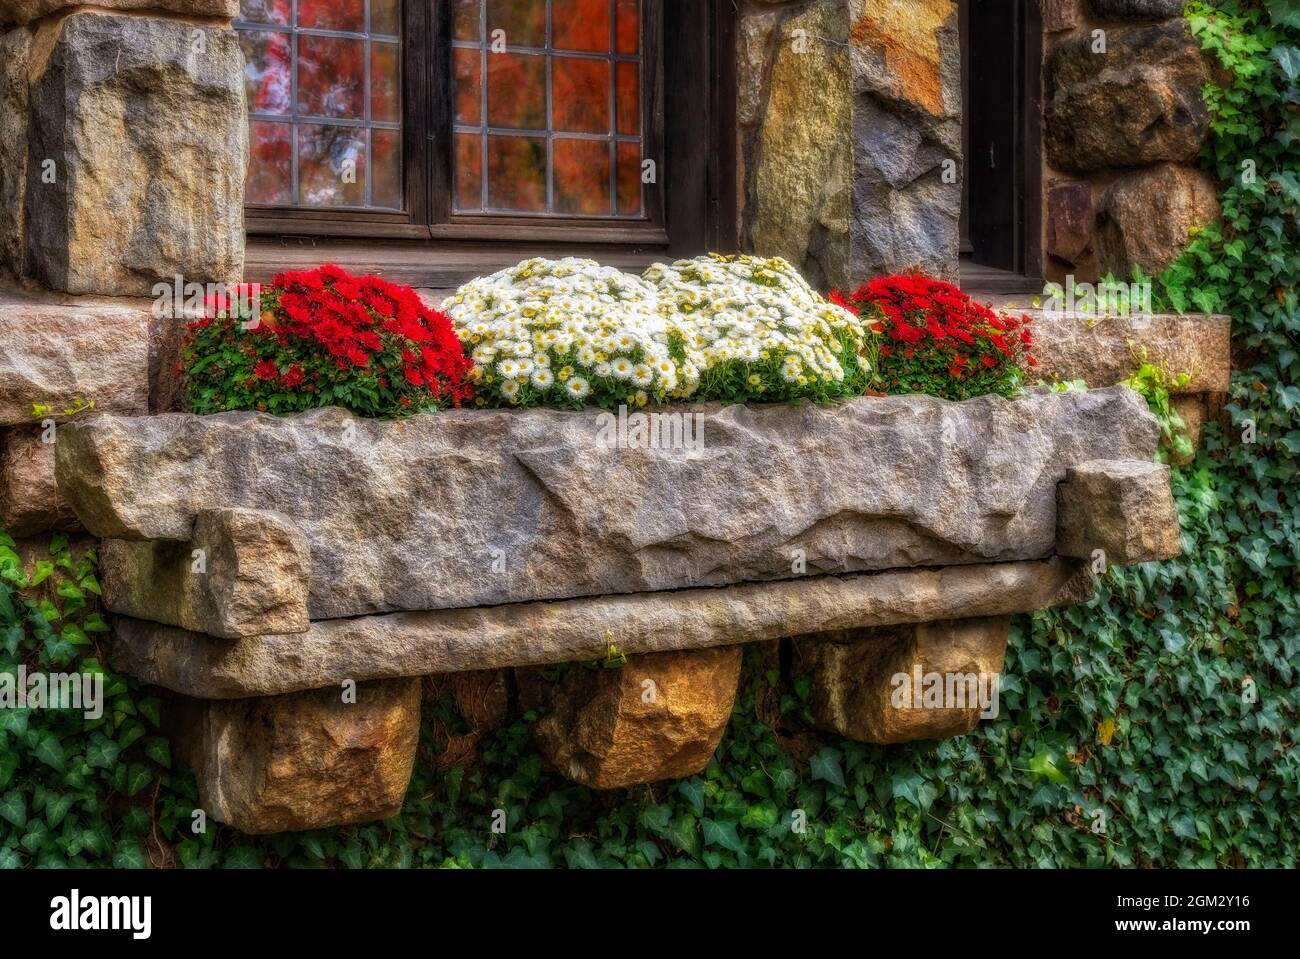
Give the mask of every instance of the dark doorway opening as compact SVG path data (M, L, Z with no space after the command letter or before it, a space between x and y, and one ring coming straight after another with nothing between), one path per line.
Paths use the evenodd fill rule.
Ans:
M960 29L963 73L964 167L961 236L963 286L990 293L1024 293L1041 291L1040 214L1041 21L1037 0L960 0Z

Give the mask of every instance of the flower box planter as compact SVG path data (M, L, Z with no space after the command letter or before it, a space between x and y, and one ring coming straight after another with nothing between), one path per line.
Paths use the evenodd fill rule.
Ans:
M1143 562L1178 553L1178 533L1166 468L1154 464L1158 426L1136 393L1113 388L1079 393L1036 392L1013 402L989 396L959 404L923 397L862 398L831 406L685 407L653 412L700 415L703 442L678 449L608 442L610 421L597 412L463 411L381 423L327 409L284 419L252 414L98 417L60 428L56 458L60 490L87 529L105 540L104 600L117 619L109 653L115 667L196 701L186 739L214 813L252 832L358 820L357 808L336 809L337 769L295 790L298 812L259 815L258 789L216 775L256 780L270 763L222 762L238 717L321 715L321 690L358 685L378 696L415 676L593 660L614 646L631 658L625 668L673 678L671 698L690 714L711 717L694 736L669 703L642 710L631 681L593 685L554 713L578 729L673 722L674 735L649 735L673 753L642 762L619 752L575 754L553 720L541 745L567 774L601 788L699 771L721 727L684 684L693 673L671 663L702 650L798 636L801 644L850 641L851 655L806 658L826 706L818 722L846 733L895 739L950 734L978 721L966 712L917 713L900 725L857 722L833 694L847 663L870 662L884 632L946 623L910 639L918 657L940 662L954 635L999 670L1008 615L1087 598L1096 562ZM375 722L407 742L419 711L384 707ZM699 671L704 687L734 689L736 662L726 658ZM326 739L355 737L356 707L341 701ZM221 813L216 800L234 794L251 798ZM391 789L375 800L375 816L392 809Z

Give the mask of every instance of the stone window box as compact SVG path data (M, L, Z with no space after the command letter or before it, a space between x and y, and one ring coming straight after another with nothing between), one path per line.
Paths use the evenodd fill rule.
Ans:
M623 679L580 674L564 686L538 739L544 753L566 775L599 789L698 773L718 743L739 678L739 646L797 636L800 664L813 677L818 724L880 742L949 735L971 729L980 716L968 710L880 712L883 665L900 658L998 673L1011 614L1087 599L1097 562L1132 563L1176 556L1180 538L1166 468L1153 463L1159 428L1140 397L1123 387L1078 393L1035 392L1015 402L989 396L957 405L928 397L863 398L832 406L673 407L652 413L699 415L704 437L696 449L602 446L600 413L464 410L391 422L362 420L332 409L282 419L259 414L102 416L60 427L55 466L61 492L87 530L104 539L104 600L117 617L109 648L114 667L179 694L180 738L212 814L250 832L321 826L391 814L414 755L412 677L595 660L614 647L629 658ZM300 762L312 729L336 744L365 736L387 729L365 761ZM666 683L667 713L638 702L640 673ZM271 716L278 737L261 752L230 752ZM663 755L628 752L637 726L651 729ZM368 700L359 708L328 692L351 684ZM370 789L338 791L339 776L369 777ZM291 783L270 776L289 756L296 771Z

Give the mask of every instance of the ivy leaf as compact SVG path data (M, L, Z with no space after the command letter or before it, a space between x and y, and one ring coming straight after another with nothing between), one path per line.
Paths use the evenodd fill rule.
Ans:
M0 817L9 822L21 830L27 823L27 809L25 796L17 790L11 790L0 797Z
M1030 759L1028 769L1036 776L1043 776L1053 783L1058 784L1064 784L1069 781L1057 766L1055 757L1047 751L1042 751Z
M62 771L65 763L65 752L56 735L48 731L40 735L32 754L39 760L57 771Z
M171 755L168 741L161 737L154 737L147 744L144 751L149 758L165 768L171 768ZM323 853L320 858L324 858Z
M719 845L737 854L743 853L744 848L737 834L735 822L722 822L707 818L701 820L703 838L706 845Z
M845 787L845 782L841 767L842 754L832 747L827 746L810 758L810 771L814 781L822 780L841 788Z

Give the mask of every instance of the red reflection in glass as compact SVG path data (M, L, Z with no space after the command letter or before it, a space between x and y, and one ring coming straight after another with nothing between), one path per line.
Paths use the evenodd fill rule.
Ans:
M552 0L552 23L553 47L562 50L609 52L611 43L610 0Z
M626 62L621 62L616 64L616 81L617 131L621 134L640 134L640 107L639 68L637 64Z
M478 49L453 48L453 64L455 113L455 122L470 125L479 125L481 116L481 95L480 80L481 54Z
M633 216L641 214L642 198L641 166L642 162L640 143L620 142L617 146L617 202L619 215Z
M292 14L292 5L291 0L242 0L240 14L241 19L252 22L282 25L288 25Z
M370 33L394 36L399 35L399 14L400 0L370 0Z
M401 207L402 163L401 134L397 131L373 130L371 134L371 155L372 171L371 202L375 206L397 209Z
M279 114L290 114L292 105L291 74L292 47L290 34L259 31L239 31L238 36L245 60L245 83L248 107L251 112Z
M364 0L297 0L298 26L306 28L355 32L365 31L364 14Z
M482 138L475 134L456 134L454 138L456 175L455 180L455 206L458 211L479 211L482 207Z
M383 122L398 122L400 118L400 60L398 44L373 43L371 47L371 119Z
M540 0L487 0L487 41L492 43L496 30L504 31L505 44L512 47L520 46L541 47L545 45L546 19L546 4Z
M454 0L453 19L453 35L456 40L481 41L480 32L480 0Z
M555 212L579 215L611 215L610 146L606 140L557 139L553 141Z
M292 178L292 128L291 124L254 121L250 123L250 143L249 166L246 184L246 202L257 204L287 204L293 202Z
M542 130L546 128L546 102L545 57L540 55L525 55L510 53L488 53L488 109L489 123L493 126L519 129Z
M360 206L365 204L365 130L360 128L310 125L298 126L299 196L301 204L311 206L345 205Z
M616 51L621 54L635 54L639 52L640 46L640 5L639 0L616 0Z
M582 58L554 57L553 62L553 129L572 132L610 133L610 78L608 61Z
M541 212L546 209L547 199L546 176L546 143L545 139L511 136L490 136L488 140L488 177L489 205L495 209L529 212Z
M298 92L299 112L304 115L339 118L360 119L364 117L364 40L322 37L303 35L298 40Z

